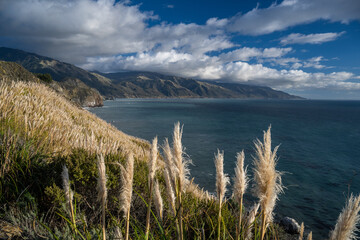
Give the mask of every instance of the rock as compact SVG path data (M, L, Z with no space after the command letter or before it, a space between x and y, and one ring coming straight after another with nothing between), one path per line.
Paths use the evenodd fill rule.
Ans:
M300 232L300 226L295 219L288 217L284 217L280 222L279 224L283 227L285 231L291 234L299 234Z

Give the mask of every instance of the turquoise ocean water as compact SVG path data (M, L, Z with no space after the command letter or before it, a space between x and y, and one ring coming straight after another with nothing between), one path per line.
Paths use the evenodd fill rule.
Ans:
M215 152L219 149L225 151L225 172L232 177L234 173L235 153L244 149L246 158L245 165L249 165L250 173L254 146L253 141L257 138L262 138L263 132L271 123L273 146L281 144L278 153L279 158L277 169L284 172L283 183L286 188L277 204L275 211L279 216L290 216L301 222L305 222L305 226L314 231L314 237L327 237L329 230L332 229L349 193L360 194L360 101L313 101L309 100L299 101L242 100L224 99L119 99L114 101L106 101L103 108L94 108L89 110L101 118L109 122L125 133L148 140L158 136L161 143L166 136L170 140L174 123L179 121L184 125L183 144L193 163L190 167L191 175L200 186L212 192L215 190L215 168L213 162ZM248 191L246 204L250 206L255 200Z

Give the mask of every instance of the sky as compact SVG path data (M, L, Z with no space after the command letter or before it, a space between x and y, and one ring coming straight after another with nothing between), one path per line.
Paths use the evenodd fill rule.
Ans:
M129 70L157 72L189 78L267 86L311 99L360 99L360 0L285 0L281 1L209 0L127 0L123 1L107 0L0 0L0 46L16 48L46 56L74 64L85 69L106 72L115 72Z

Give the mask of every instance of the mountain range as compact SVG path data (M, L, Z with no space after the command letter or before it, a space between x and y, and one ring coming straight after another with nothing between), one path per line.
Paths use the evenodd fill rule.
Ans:
M263 86L256 86L234 83L229 83L209 81L202 81L189 78L165 75L160 73L132 71L113 73L90 72L71 64L63 62L47 57L31 53L16 49L0 47L0 60L5 61L16 62L32 73L50 74L54 81L49 86L81 106L102 106L102 99L127 98L230 98L253 99L303 99L300 97L295 96Z

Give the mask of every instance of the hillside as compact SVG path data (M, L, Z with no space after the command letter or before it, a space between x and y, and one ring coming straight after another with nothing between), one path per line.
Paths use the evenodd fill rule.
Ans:
M64 91L67 96L75 102L83 106L93 107L95 106L103 106L102 98L99 91L104 84L99 82L97 78L90 73L82 69L70 64L61 62L50 58L27 52L15 49L0 47L0 60L4 61L15 62L23 66L24 68L33 73L49 73L58 84L53 87L60 92Z
M113 84L119 89L120 97L145 98L174 98L178 97L185 98L229 98L252 99L303 99L283 92L274 90L268 87L254 86L235 83L220 83L212 81L203 81L187 78L172 76L150 72L140 72L134 71L131 72L107 73L109 74L99 73L112 81Z
M31 72L38 73L49 73L55 81L59 82L63 88L73 95L71 99L75 99L83 105L89 105L84 99L90 95L92 99L96 99L96 105L102 105L100 97L95 94L99 93L104 98L108 99L117 98L221 98L262 99L302 99L298 97L279 91L274 90L268 87L253 86L234 83L218 83L211 81L204 81L149 72L127 72L111 73L89 72L76 66L49 58L15 49L0 47L0 60L17 62ZM79 88L83 90L74 90Z

